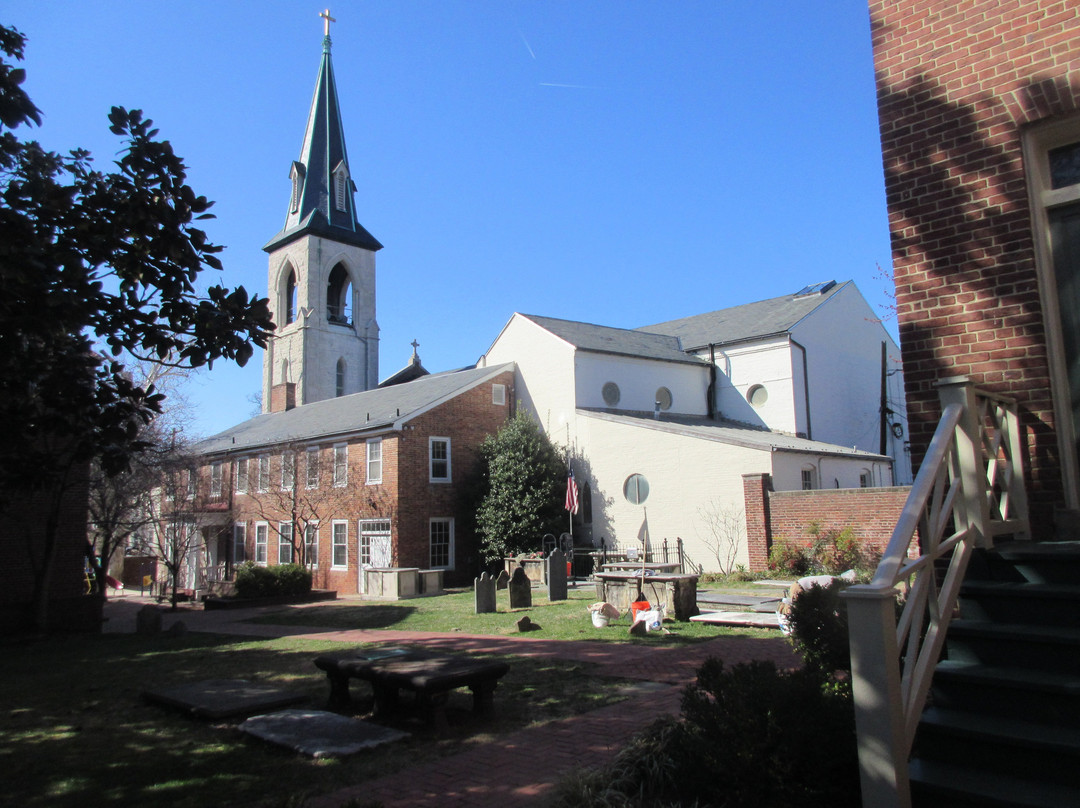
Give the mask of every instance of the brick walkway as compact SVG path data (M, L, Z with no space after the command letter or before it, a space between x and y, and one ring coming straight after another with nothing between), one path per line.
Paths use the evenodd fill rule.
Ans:
M543 805L563 775L574 768L595 766L610 760L633 734L663 714L678 714L682 687L693 680L695 671L708 656L718 657L728 665L754 660L770 660L785 668L799 664L784 638L723 637L686 646L649 648L638 645L436 633L381 630L331 631L316 627L262 625L240 622L260 613L261 609L228 611L187 610L164 616L165 628L179 618L193 631L264 637L296 636L347 643L402 643L450 652L468 651L531 657L555 657L594 664L594 674L658 683L623 702L566 719L522 730L460 753L309 800L306 808L335 808L352 799L378 800L387 808L484 808L493 804L508 808ZM108 603L106 631L127 632L134 631L134 613L151 600L130 596Z

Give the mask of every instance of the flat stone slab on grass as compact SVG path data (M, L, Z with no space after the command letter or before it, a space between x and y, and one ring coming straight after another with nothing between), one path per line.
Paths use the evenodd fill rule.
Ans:
M779 618L776 613L748 612L719 611L717 612L707 612L690 617L690 621L721 625L755 627L764 628L780 628Z
M727 594L720 592L703 592L699 591L697 597L698 604L725 607L729 606L740 607L739 611L775 612L781 601L781 597L764 595L760 596L749 595Z
M299 704L307 700L306 696L277 687L236 679L230 680L204 680L161 689L146 690L141 695L148 701L183 710L199 718L214 720L232 717L253 715Z
M239 729L247 734L316 758L345 756L407 737L408 733L388 728L359 719L345 717L331 712L315 710L290 709L250 718L240 724Z

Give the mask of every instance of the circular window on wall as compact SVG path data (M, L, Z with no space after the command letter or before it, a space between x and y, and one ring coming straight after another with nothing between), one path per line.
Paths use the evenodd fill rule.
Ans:
M762 385L752 385L747 393L747 399L750 404L756 408L764 406L768 400L768 390Z
M602 396L605 403L609 406L613 407L617 405L621 397L620 389L616 383L612 382L608 382L603 385L602 392Z
M655 396L655 401L661 410L666 411L670 409L672 405L672 395L670 390L664 386L657 389Z
M649 492L649 485L645 477L640 474L636 473L629 476L625 482L623 490L625 499L632 504L638 505L644 503L648 496Z

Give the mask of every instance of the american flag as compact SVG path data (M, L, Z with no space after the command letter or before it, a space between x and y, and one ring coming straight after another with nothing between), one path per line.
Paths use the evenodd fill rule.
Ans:
M568 470L566 497L565 504L565 509L575 515L578 510L578 490L572 469Z

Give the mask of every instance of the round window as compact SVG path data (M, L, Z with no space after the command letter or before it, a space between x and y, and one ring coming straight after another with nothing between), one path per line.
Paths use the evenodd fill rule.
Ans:
M751 405L757 408L764 406L768 399L768 390L762 385L754 385L747 391L747 399Z
M617 405L621 396L620 390L617 384L613 382L608 382L603 385L602 392L602 396L605 403L609 406L613 407Z
M625 499L632 504L643 504L647 498L649 493L649 485L646 479L643 475L635 473L629 476L625 482L623 490Z
M664 386L657 389L655 396L655 400L661 410L667 411L672 407L672 395L670 390Z

